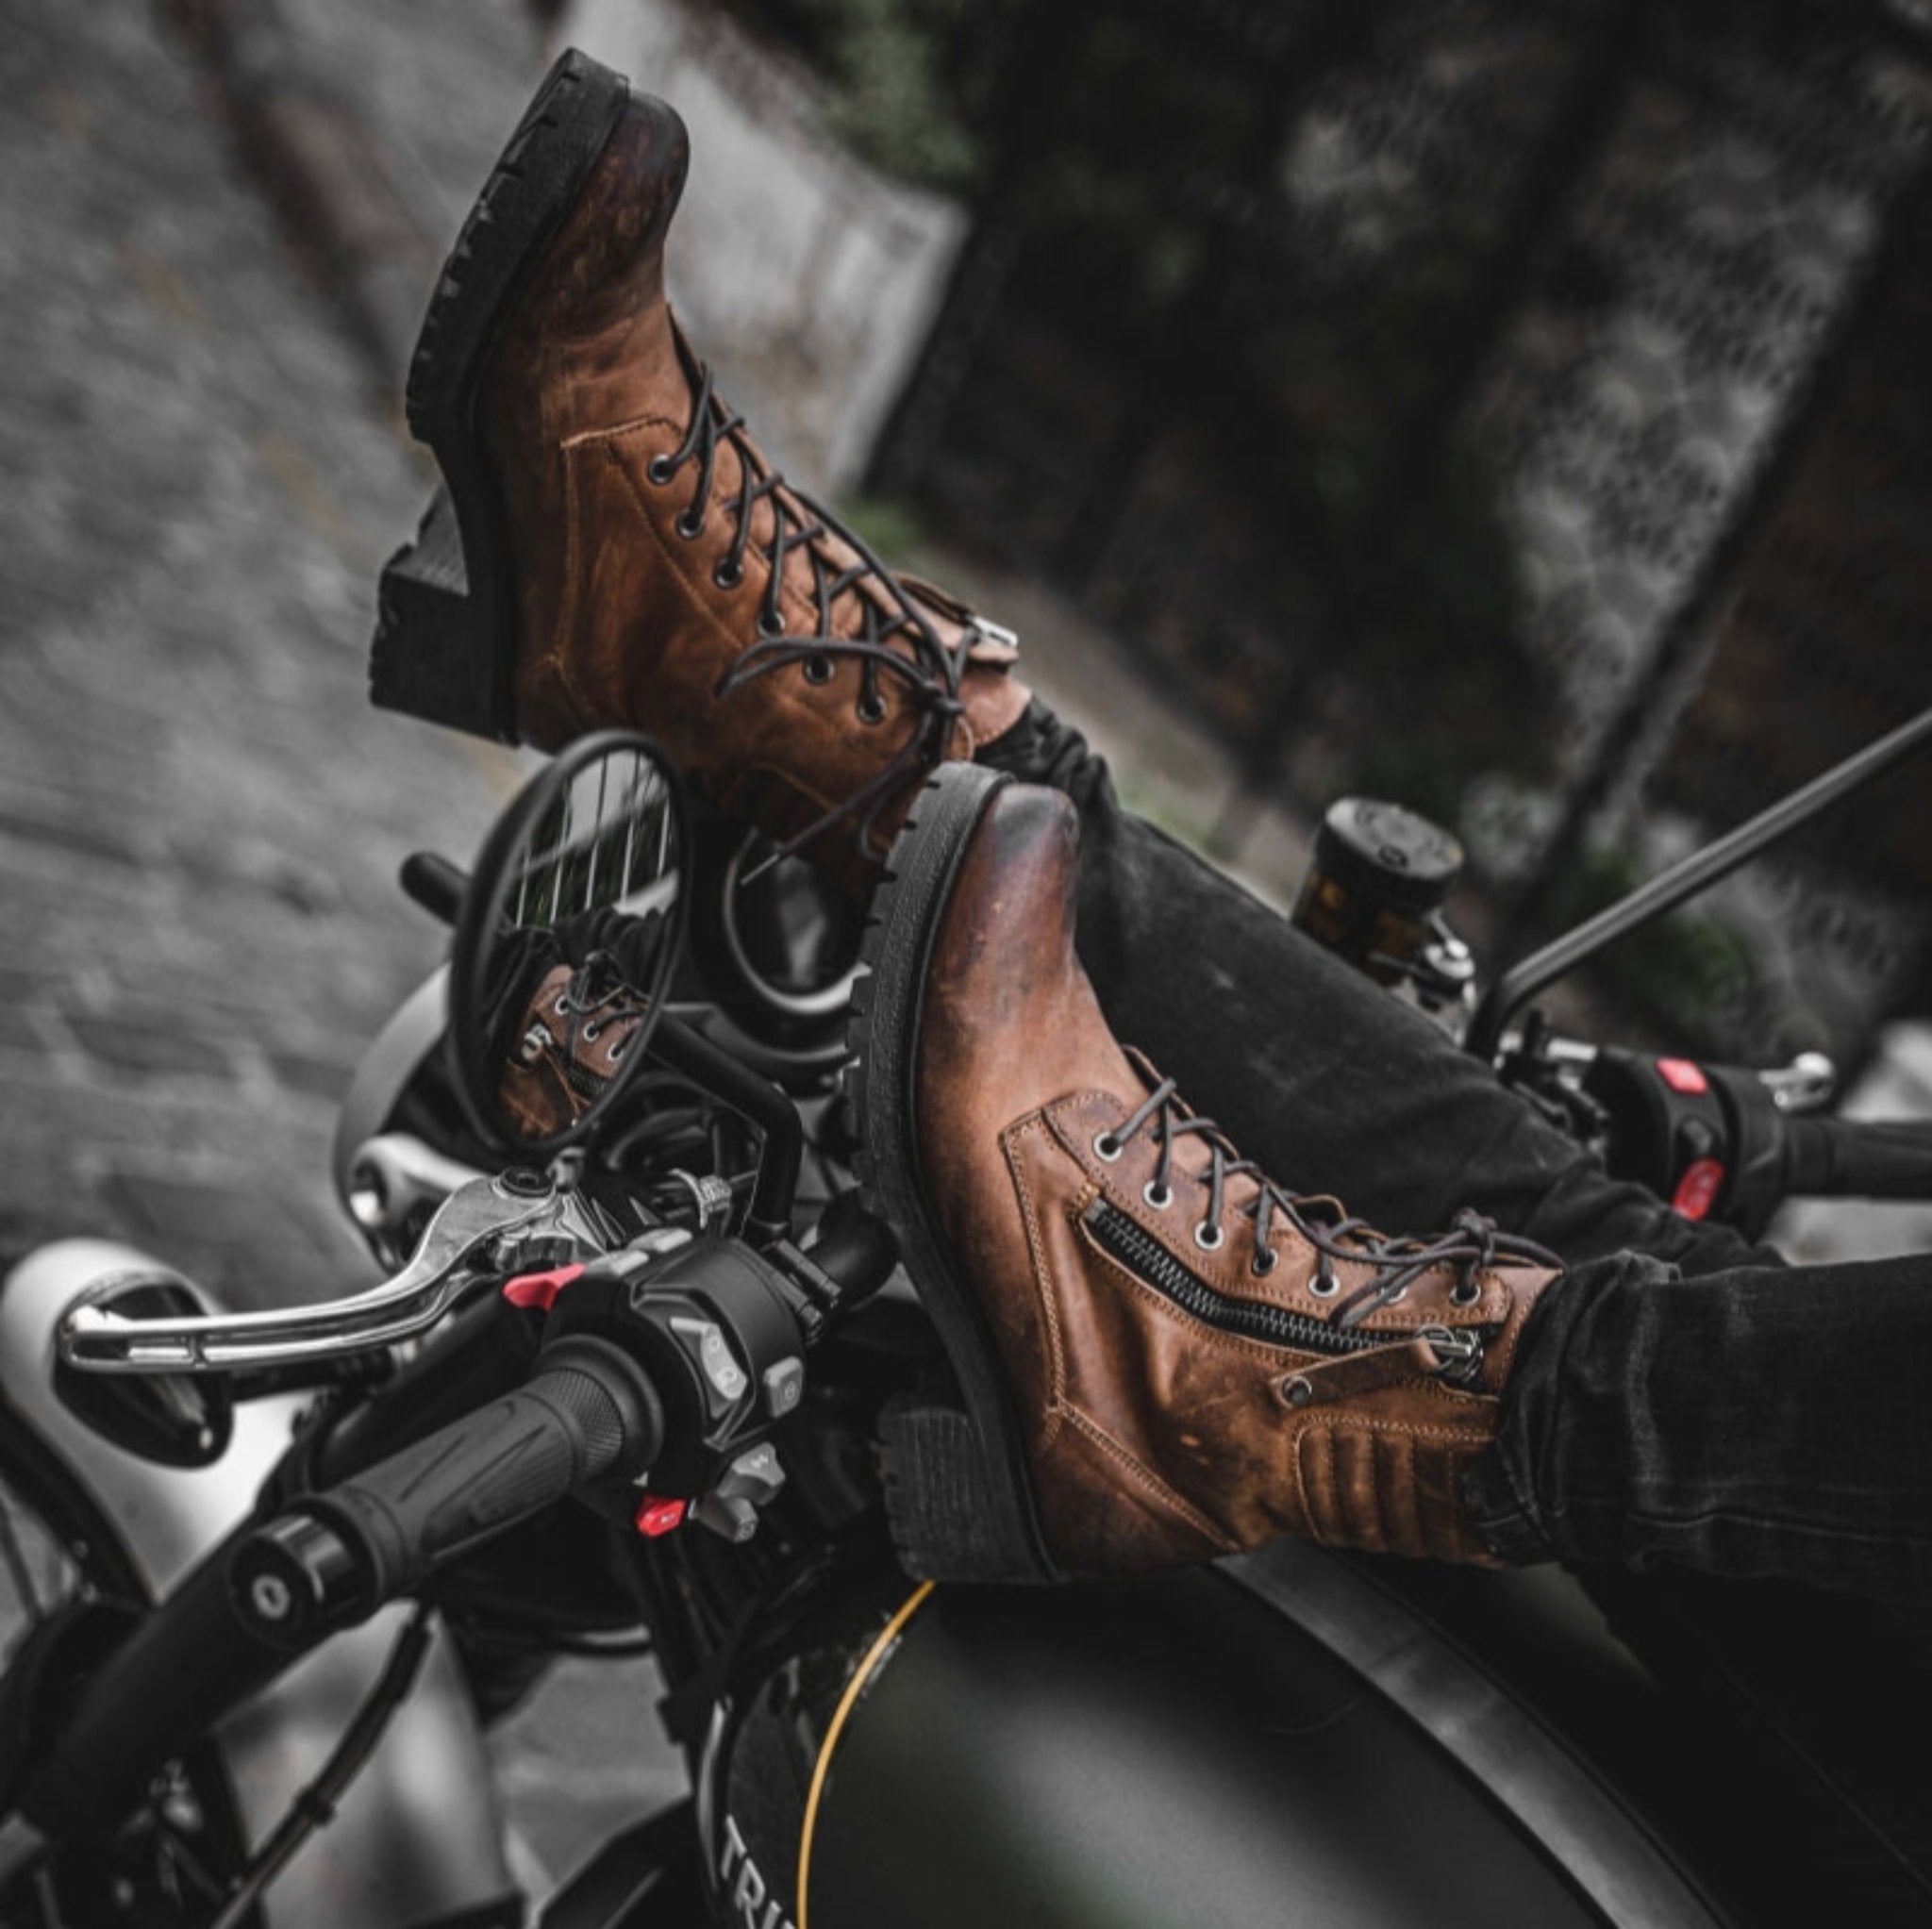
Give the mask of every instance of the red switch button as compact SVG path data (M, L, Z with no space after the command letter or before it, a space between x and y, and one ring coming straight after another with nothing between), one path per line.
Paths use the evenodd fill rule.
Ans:
M1682 1174L1672 1200L1673 1209L1687 1220L1701 1221L1707 1218L1724 1182L1725 1169L1719 1160L1704 1157L1693 1162Z
M563 1289L582 1275L586 1268L580 1263L518 1276L503 1287L503 1297L515 1306L524 1309L535 1309L547 1313Z
M646 1538L658 1538L675 1530L685 1521L690 1503L684 1499L645 1499L640 1502L635 1518L636 1529Z
M1707 1093L1709 1089L1707 1075L1699 1065L1688 1059L1665 1056L1656 1061L1657 1071L1670 1088L1679 1093L1692 1095Z

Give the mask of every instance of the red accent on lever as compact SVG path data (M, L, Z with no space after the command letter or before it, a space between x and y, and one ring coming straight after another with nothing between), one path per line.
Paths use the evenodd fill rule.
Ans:
M1693 1061L1677 1057L1660 1057L1656 1062L1656 1069L1670 1089L1681 1094L1695 1095L1706 1093L1709 1089L1707 1077L1702 1068Z
M1687 1220L1701 1221L1707 1216L1724 1182L1726 1169L1717 1159L1704 1158L1693 1162L1681 1176L1672 1201L1673 1209Z
M535 1309L547 1313L563 1289L583 1275L586 1269L583 1264L572 1264L548 1271L521 1275L508 1280L502 1289L503 1297L514 1306L524 1309Z
M658 1538L675 1530L684 1522L690 1505L686 1499L645 1499L640 1502L635 1518L637 1531L647 1538Z

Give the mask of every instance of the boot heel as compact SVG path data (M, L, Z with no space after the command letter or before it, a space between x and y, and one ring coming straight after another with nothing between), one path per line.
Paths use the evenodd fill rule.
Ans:
M886 1405L879 1422L880 1461L889 1528L901 1563L917 1579L1031 1584L1048 1580L1026 1535L1012 1531L1012 1515L994 1488L974 1424L962 1407L918 1396L901 1395Z
M938 915L980 817L1007 778L975 764L958 762L941 765L914 802L875 890L861 957L868 970L853 988L851 1097L863 1145L856 1163L863 1203L895 1230L908 1274L935 1325L958 1387L958 1405L917 1401L888 1416L886 1462L895 1538L912 1571L934 1578L1048 1581L1057 1577L1035 1520L1023 1438L992 1339L967 1288L956 1277L927 1196L921 1166L915 1085L918 1017Z
M378 626L370 656L373 702L444 725L515 743L512 686L517 607L508 529L477 420L482 382L496 338L609 138L630 94L625 78L572 48L558 58L485 184L441 269L413 352L407 383L406 410L412 436L431 448L443 479L413 543L397 553L382 574Z
M414 540L403 546L385 566L379 582L377 624L370 654L370 691L373 704L488 738L515 741L510 674L511 655L501 633L504 612L496 597L472 594L456 511L446 491L439 489L428 503Z

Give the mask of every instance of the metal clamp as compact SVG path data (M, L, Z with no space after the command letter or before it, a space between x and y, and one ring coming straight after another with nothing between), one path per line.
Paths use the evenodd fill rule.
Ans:
M603 1251L603 1242L574 1191L560 1190L541 1173L512 1172L462 1185L435 1211L410 1261L391 1278L360 1294L303 1306L235 1315L153 1320L133 1319L84 1299L68 1311L58 1327L58 1351L65 1365L86 1372L122 1373L199 1373L294 1365L376 1350L424 1331L443 1316L475 1279L536 1263L552 1264Z

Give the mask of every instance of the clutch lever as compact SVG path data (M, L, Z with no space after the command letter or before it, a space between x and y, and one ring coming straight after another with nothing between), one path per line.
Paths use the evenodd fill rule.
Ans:
M383 1348L431 1327L478 1276L551 1264L603 1252L607 1243L575 1191L536 1172L513 1172L463 1184L435 1211L409 1262L391 1278L362 1293L319 1304L244 1314L168 1319L132 1319L96 1302L117 1290L111 1277L69 1310L58 1326L58 1351L63 1365L88 1372L143 1374L201 1373L299 1365Z

